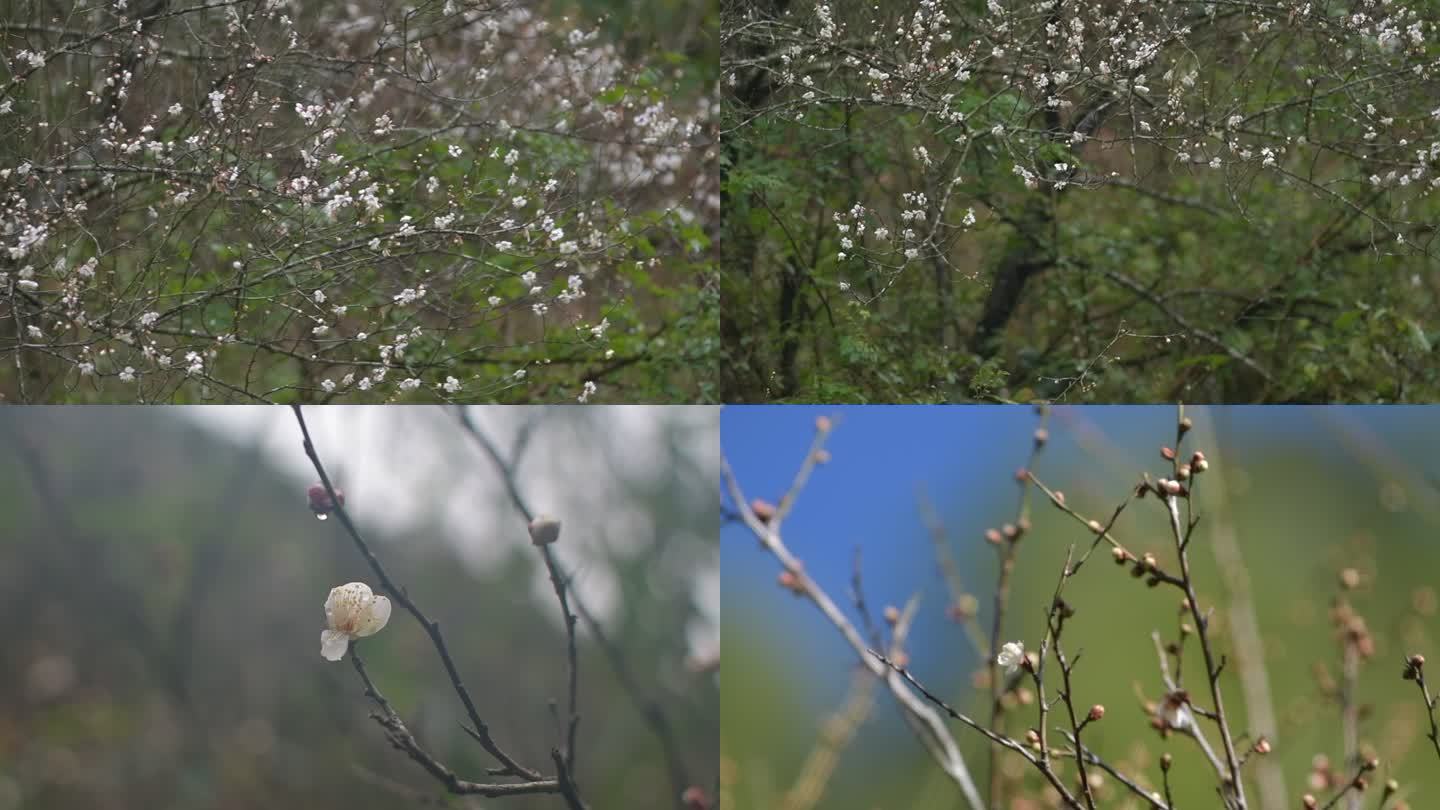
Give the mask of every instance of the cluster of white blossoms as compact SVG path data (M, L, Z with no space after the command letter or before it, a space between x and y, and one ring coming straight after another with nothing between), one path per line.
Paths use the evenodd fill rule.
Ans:
M1347 210L1373 211L1362 186L1393 192L1398 198L1373 208L1374 224L1402 238L1414 230L1393 214L1440 187L1434 91L1440 63L1432 58L1438 23L1433 9L1411 0L1366 1L1337 16L1323 5L1302 0L1248 8L1245 15L1225 15L1223 6L1196 6L1176 0L1111 5L987 0L982 24L957 23L947 5L931 0L905 0L890 4L827 2L782 11L770 24L736 31L739 57L721 79L732 88L762 75L774 84L773 98L745 124L776 118L782 128L813 114L869 102L853 136L847 126L844 143L885 168L851 180L869 188L863 204L877 212L899 211L899 224L949 229L960 211L968 228L980 203L1035 192L1086 193L1112 185L1162 186L1165 181L1134 157L1137 147L1176 158L1183 168L1230 192L1247 192L1252 173L1269 174L1284 187ZM895 269L875 244L864 241L841 207L835 211L839 263L862 255L874 269ZM1275 65L1270 79L1224 74L1231 41L1250 41L1262 63ZM934 240L903 233L893 248L909 258L945 253L938 230ZM934 191L932 205L916 205L894 190L897 177ZM842 20L869 19L865 38L840 45ZM983 165L985 195L972 195L958 169ZM1103 153L1128 147L1132 159L1123 162ZM872 220L872 234L884 241L890 230ZM870 148L894 149L887 159L875 159ZM753 55L772 54L772 65Z
M520 6L452 3L453 19L418 32L413 48L427 51L423 70L377 67L356 83L313 64L386 45L405 14L375 0L319 6L299 20L274 3L237 7L218 23L199 6L174 11L202 42L227 42L239 54L234 82L194 81L195 61L174 59L146 46L133 72L110 49L46 60L65 51L57 32L40 32L8 62L22 91L0 101L0 117L17 156L0 170L0 253L17 264L0 272L0 287L26 293L43 315L15 328L61 360L94 391L140 378L179 396L249 366L234 344L276 351L310 370L265 392L248 378L221 389L238 397L314 387L327 393L494 390L526 379L513 365L472 386L452 375L462 336L516 350L514 363L543 368L557 329L587 328L605 316L629 326L634 289L627 274L649 266L633 258L641 238L663 250L705 250L687 225L719 206L715 148L719 103L704 90L679 93L682 70L661 71L603 41L600 30ZM131 187L134 210L114 209L122 231L96 229L85 209L99 192ZM421 335L444 349L400 367L404 343L367 341L368 336ZM556 282L550 291L516 290L513 278L534 267ZM418 98L434 93L465 114L463 127ZM89 147L55 149L54 120L66 121L66 141ZM68 77L95 89L84 93L53 93ZM564 303L564 317L532 326L529 315L547 315ZM584 348L602 360L609 348L588 342Z

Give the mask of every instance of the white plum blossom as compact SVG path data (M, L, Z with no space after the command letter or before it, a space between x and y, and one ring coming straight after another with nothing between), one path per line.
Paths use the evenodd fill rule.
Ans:
M1023 642L1016 641L1003 644L996 659L997 664L1005 669L1007 675L1015 673L1025 661L1025 654Z
M443 387L446 392L451 394L456 393L461 390L462 384L458 379L452 376L447 376Z
M577 401L582 404L587 403L591 395L595 393L597 389L597 384L593 381L586 381L583 386L581 394L577 397Z
M324 605L327 625L321 636L321 655L328 661L339 661L344 656L352 639L370 636L382 629L388 622L391 612L391 602L386 596L374 594L368 585L357 581L332 588Z
M399 383L399 388L403 391L414 391L421 385L421 381L417 378L409 378Z

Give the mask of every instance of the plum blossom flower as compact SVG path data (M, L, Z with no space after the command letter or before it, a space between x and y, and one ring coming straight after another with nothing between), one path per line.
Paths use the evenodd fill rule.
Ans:
M1004 667L1007 675L1013 674L1021 667L1025 660L1025 654L1023 642L1018 641L1004 643L996 659L997 664Z
M339 661L344 655L352 639L370 636L382 629L388 622L391 612L391 602L386 596L374 594L368 584L353 582L332 589L325 603L327 629L322 631L322 657L331 661Z
M1183 691L1168 693L1160 708L1160 713L1166 727L1177 730L1186 730L1193 722L1191 713L1188 707L1188 695Z

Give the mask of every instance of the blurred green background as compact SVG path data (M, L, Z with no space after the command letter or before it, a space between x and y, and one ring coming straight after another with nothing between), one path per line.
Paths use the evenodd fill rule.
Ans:
M319 657L322 605L331 586L354 580L377 583L336 520L318 522L307 507L305 489L314 479L289 408L9 408L0 413L0 603L9 622L0 654L0 808L479 807L547 808L564 806L556 795L492 800L449 797L419 766L387 746L353 668ZM532 507L565 521L557 553L647 699L652 700L674 729L674 757L686 782L715 790L718 716L718 576L715 411L697 408L473 408L473 419L507 452L520 447L519 482ZM489 463L446 409L328 407L306 411L315 442L363 532L392 575L441 626L467 685L496 740L522 762L551 774L548 752L560 739L547 702L565 696L565 636L543 567ZM581 622L578 782L592 808L669 808L680 796L660 745ZM493 762L459 729L464 713L424 632L398 606L387 628L361 644L371 675L425 747L465 778L480 781Z
M1249 721L1241 674L1248 663L1263 668L1275 719L1273 753L1246 766L1252 808L1297 808L1310 785L1314 757L1324 754L1339 768L1343 751L1339 708L1327 685L1340 676L1341 645L1329 615L1344 567L1358 570L1361 584L1347 596L1373 633L1377 653L1360 667L1360 748L1380 757L1374 785L1394 777L1411 808L1440 807L1440 761L1427 740L1419 691L1400 677L1404 655L1418 652L1440 661L1436 614L1440 569L1440 408L1187 408L1196 425L1184 448L1205 450L1213 465L1200 484L1195 503L1202 520L1190 553L1202 601L1216 603L1217 646L1231 658L1222 680L1227 707L1243 732ZM861 550L866 596L873 611L922 596L908 650L915 677L959 707L984 715L986 702L971 677L986 667L963 628L945 614L949 597L919 505L921 492L934 504L967 592L978 598L979 621L987 636L997 563L983 532L1015 519L1018 496L1013 472L1026 463L1037 418L1031 408L788 408L727 408L722 418L722 448L748 497L778 501L805 455L819 414L835 418L831 462L818 468L784 529L785 541L853 620L858 616L849 594L853 554ZM787 807L786 798L852 686L856 658L814 607L777 587L778 566L742 525L729 518L722 529L723 635L722 793L734 810ZM1215 778L1189 738L1162 739L1150 726L1141 702L1164 694L1150 631L1176 636L1178 592L1147 588L1111 562L1104 556L1080 571L1065 593L1079 613L1066 627L1066 652L1081 655L1075 685L1079 709L1103 702L1109 711L1086 732L1087 743L1147 786L1160 787L1160 754L1173 753L1175 798L1180 807L1216 807ZM1158 448L1174 444L1176 409L1170 406L1056 409L1035 474L1079 511L1104 521L1146 470L1155 478L1170 471ZM851 743L840 752L816 808L959 808L965 803L911 735L882 689ZM1002 638L1039 648L1048 602L1070 543L1089 544L1089 533L1043 500L1033 506L1033 530L1019 545L1014 592ZM1128 548L1173 562L1174 551L1159 501L1133 501L1114 529ZM1263 651L1259 661L1236 654L1231 597L1249 588ZM1039 777L1015 755L999 756L1005 775L1020 782L1005 810L1045 807ZM983 793L988 782L987 753L977 734L953 725ZM1097 797L1105 808L1140 806L1109 778ZM1192 640L1188 683L1201 706L1211 705ZM1033 705L1010 713L1008 731L1019 737L1036 721ZM1240 559L1219 565L1229 532ZM1269 767L1270 786L1260 786L1257 767ZM1377 807L1381 791L1371 790L1363 806Z

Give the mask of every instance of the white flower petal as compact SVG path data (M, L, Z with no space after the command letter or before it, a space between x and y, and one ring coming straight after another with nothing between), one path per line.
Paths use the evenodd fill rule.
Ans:
M351 636L347 633L327 629L322 631L321 639L322 643L321 653L324 658L331 661L339 661L344 655L348 648Z
M325 603L326 618L329 629L353 633L358 626L363 614L369 607L374 597L369 585L358 582L353 582L332 589Z
M1013 674L1023 663L1025 656L1023 642L1008 642L1003 644L996 660L998 665L1005 668L1008 674Z
M390 600L382 595L375 595L371 604L368 609L364 611L355 631L356 637L364 637L372 635L385 627L390 617L392 608Z

